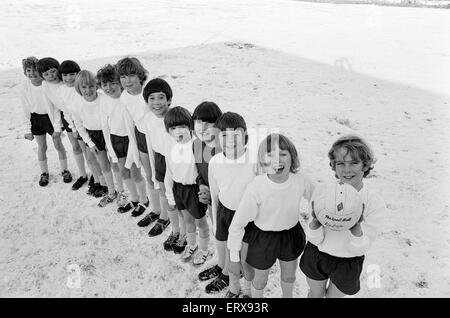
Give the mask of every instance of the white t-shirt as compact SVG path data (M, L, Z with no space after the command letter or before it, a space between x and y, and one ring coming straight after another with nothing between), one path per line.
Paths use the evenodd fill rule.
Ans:
M43 97L42 90L42 85L38 86L33 85L29 79L23 81L20 91L20 98L22 107L25 117L28 130L32 129L31 128L31 123L30 121L31 113L35 113L43 115L48 113L47 107Z

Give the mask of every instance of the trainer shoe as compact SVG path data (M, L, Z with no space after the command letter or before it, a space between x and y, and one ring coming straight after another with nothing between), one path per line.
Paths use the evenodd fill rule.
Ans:
M48 173L45 172L40 175L39 185L42 187L47 186L49 183L49 173Z
M166 251L170 251L174 248L173 247L177 242L179 238L180 234L181 233L176 233L175 235L172 231L168 238L164 241L163 246Z
M115 192L111 194L107 194L106 196L102 198L98 204L99 207L104 207L108 204L113 202L117 197L117 191L115 191Z
M68 183L72 182L72 177L71 173L67 170L64 170L61 174L63 177L63 181L64 183Z
M173 249L174 253L179 254L183 252L184 252L185 248L187 244L186 235L181 236L180 234L180 236L176 243L172 248L172 251Z
M222 273L220 273L218 277L217 277L205 287L205 292L209 294L219 292L223 290L229 286L229 276Z
M99 198L105 196L107 193L108 195L108 188L109 187L105 186L100 185L94 193L93 196L97 198Z
M89 179L88 185L91 186L95 183L95 180L92 174Z
M222 273L222 268L220 268L217 264L203 271L198 274L198 277L200 281L205 281L214 278L218 276Z
M170 220L168 219L166 220L160 219L159 218L153 228L149 231L148 235L151 237L153 237L161 234L170 223Z
M124 191L119 191L117 197L117 206L119 207L123 207L128 203L128 199L126 193L125 195Z
M182 261L185 262L190 262L193 257L194 253L197 251L198 247L197 245L194 246L186 245L185 249L182 255L181 256Z
M199 249L193 257L193 265L198 266L199 266L205 263L207 259L210 254L209 250L204 251L200 250Z
M101 187L100 183L95 183L95 182L91 184L90 184L87 192L85 193L92 196L94 196L94 193Z
M145 211L146 209L146 205L145 205L141 203L139 203L132 212L131 214L134 218L135 217L142 215Z
M125 206L121 207L120 206L117 210L118 213L125 213L135 208L139 203L140 202L136 202L130 201L132 202L128 202Z
M228 290L224 297L225 298L239 298L240 292L237 294L234 293L229 290Z
M86 177L80 176L72 186L72 190L76 191L77 190L81 188L88 180L88 178Z
M156 213L152 211L149 213L142 219L136 224L141 227L145 227L147 226L158 219L160 215L161 214L156 214Z

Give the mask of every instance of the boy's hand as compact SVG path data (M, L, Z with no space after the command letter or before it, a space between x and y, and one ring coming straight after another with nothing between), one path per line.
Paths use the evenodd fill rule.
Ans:
M312 211L311 216L312 214L312 220L310 224L309 223L309 227L312 231L313 230L319 229L318 228L323 225L318 221L318 220L315 214L314 207L314 201L311 202L312 207Z
M361 215L361 216L357 223L351 228L350 229L351 234L357 237L361 237L363 234L363 233L362 229L361 224L364 220L364 211Z
M34 138L33 134L31 133L26 133L24 136L25 139L32 141Z
M230 273L232 273L237 276L240 277L242 268L242 266L240 262L234 262L230 261L228 270L229 270Z
M199 195L199 201L204 204L210 204L211 200L210 191L209 192L209 187L205 185L200 185L199 188L198 197Z

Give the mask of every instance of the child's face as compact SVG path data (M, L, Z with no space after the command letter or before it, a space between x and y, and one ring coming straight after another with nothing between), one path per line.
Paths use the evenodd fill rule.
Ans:
M335 153L335 168L336 174L341 181L348 184L352 185L358 191L362 189L364 172L368 169L364 167L362 160L354 160L351 155L347 149L342 147L338 149Z
M69 87L73 87L75 83L75 80L77 73L67 73L63 74L60 75L62 75L62 79L65 85Z
M136 95L140 93L142 89L142 86L139 79L138 75L132 74L128 74L130 75L121 75L120 77L120 81L122 86L126 91L132 95Z
M41 82L42 80L41 76L40 76L38 71L35 68L31 67L27 67L25 70L25 75L30 81L34 83Z
M94 101L97 97L97 87L94 85L90 85L87 83L82 83L80 86L80 91L84 99L89 102Z
M213 141L215 137L215 133L216 129L214 127L214 123L211 123L200 120L196 120L194 123L194 129L196 134L198 138L206 143L212 142Z
M101 82L101 87L104 92L110 97L114 99L116 99L120 97L122 91L122 87L120 83L121 82Z
M42 76L44 80L50 83L59 83L60 81L59 77L58 76L58 71L56 68L52 68L42 73Z
M191 133L189 127L185 125L181 125L177 126L171 127L169 129L169 133L172 138L178 143L184 143L188 142L191 138Z
M271 151L266 153L264 160L263 165L267 174L279 177L287 176L289 173L291 168L291 164L292 160L290 152L287 150L280 149L278 144L276 144L272 147Z
M238 154L243 153L245 148L245 135L243 129L228 129L225 131L221 131L219 135L220 144L222 149L226 155L228 157L232 158L236 158Z
M164 117L167 112L169 108L170 103L170 99L169 102L166 97L166 94L162 92L157 92L149 95L148 100L148 104L150 108L150 109L155 115L156 116L160 118Z

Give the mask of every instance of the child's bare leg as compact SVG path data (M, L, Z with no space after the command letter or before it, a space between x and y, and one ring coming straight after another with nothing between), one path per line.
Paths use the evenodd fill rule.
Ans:
M38 153L37 151L39 164L41 171L41 173L48 173L48 168L46 152L47 150L47 146L46 135L33 135L36 140L38 147Z
M105 181L108 188L108 192L109 194L113 194L115 193L115 189L113 177L111 170L111 166L107 156L106 151L102 150L104 151L99 151L96 155L97 161L99 162L103 177L105 178Z
M243 294L250 296L251 294L251 284L254 279L255 275L255 269L246 262L247 255L248 251L248 243L242 242L242 245L240 253L240 257L243 270L244 279L243 286L242 291L243 289Z
M307 282L309 287L308 298L321 298L325 297L327 280L322 280L320 281L311 279L307 277L306 276L306 280Z
M327 288L325 297L328 298L342 298L346 296L348 296L347 295L339 290L330 280L329 287Z
M148 200L147 195L145 182L142 176L140 168L135 167L137 168L132 167L131 172L132 180L133 178L136 187L139 198L139 203L143 204L147 203Z
M206 218L206 214L203 218L195 220L196 226L198 227L199 233L199 248L204 252L208 251L209 237L209 227Z
M264 270L254 269L254 278L252 282L251 289L251 294L252 298L262 298L264 289L267 284L270 269Z
M155 188L154 184L152 180L152 175L151 166L148 153L145 153L140 151L139 154L140 158L145 174L146 186L148 189L148 194L150 198L150 202L152 211L158 214L161 213L161 210L159 197L158 192ZM163 219L167 219L167 209L164 216L163 214L162 217Z
M79 144L84 153L86 157L86 162L93 175L95 184L100 182L101 170L94 155L85 144L83 141L79 140Z
M186 226L186 235L187 239L186 239L188 246L192 247L193 248L197 245L196 238L197 237L195 220L193 216L186 210L181 210Z
M296 271L298 264L298 259L295 259L297 260L287 262L280 260L279 261L281 273L281 279L282 297L285 298L292 298L293 296L293 290L294 284L296 277Z
M124 191L122 174L119 167L119 165L120 164L111 162L111 169L114 176L114 178L116 186L118 192L122 192Z
M240 275L236 275L228 271L229 278L229 291L230 291L235 294L239 294L241 290L240 279ZM230 262L230 253L228 248L226 248L226 255L225 262L225 266L227 269L228 270L228 265Z
M222 270L222 272L223 274L228 276L228 267L226 261L227 241L218 241L216 238L216 247L218 258L218 265Z
M121 172L122 177L123 181L127 187L130 194L131 201L135 202L139 202L139 198L136 186L134 181L131 177L132 172L131 171L135 171L138 169L134 163L131 167L131 170L126 168L125 165L126 158L119 158L118 161L119 161L118 165Z
M165 194L166 190L164 182L159 182L159 186L160 188L161 189L157 190L159 194L160 210L161 211L160 214L159 218L163 220L167 220L168 218L168 202Z
M83 151L78 141L73 135L73 133L67 131L67 135L70 143L71 143L75 161L79 172L80 177L87 177L87 174L85 166L85 160L83 155Z
M60 164L61 170L62 171L68 170L67 169L67 158L66 151L61 139L61 137L58 133L56 136L55 132L52 136L53 143L56 150L57 150Z

